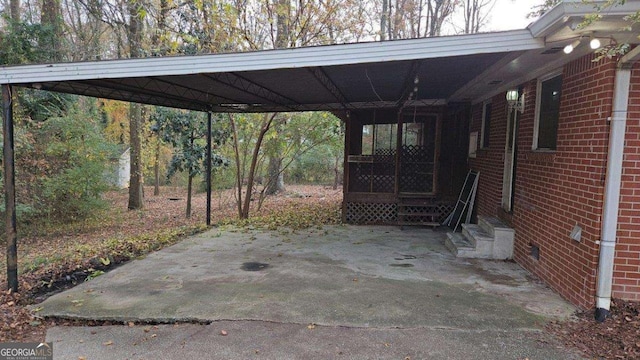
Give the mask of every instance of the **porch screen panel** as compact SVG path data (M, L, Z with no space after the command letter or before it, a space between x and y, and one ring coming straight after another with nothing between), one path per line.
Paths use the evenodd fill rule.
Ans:
M362 156L357 161L349 162L353 170L351 177L349 191L354 192L381 193L393 193L395 188L395 157L397 145L397 124L369 124L363 126L362 133Z
M436 116L420 116L416 117L405 118L405 122L403 125L400 172L399 187L400 192L409 193L432 193L434 188L435 149L436 141Z

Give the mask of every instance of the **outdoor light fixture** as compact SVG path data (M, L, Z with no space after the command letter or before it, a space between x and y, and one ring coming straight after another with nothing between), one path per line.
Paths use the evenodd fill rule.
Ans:
M581 40L582 39L577 39L570 44L565 46L563 50L563 51L565 54L569 54L580 44Z
M590 42L590 48L593 50L599 49L601 46L601 42L598 38L594 38L592 35Z
M518 90L514 89L510 90L508 90L506 94L506 99L508 103L510 109L514 109L522 113L524 110L524 94L520 95Z

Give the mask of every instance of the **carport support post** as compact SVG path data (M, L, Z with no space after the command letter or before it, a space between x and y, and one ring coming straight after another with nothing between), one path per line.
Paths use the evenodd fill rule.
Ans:
M14 292L18 292L17 261L17 233L16 214L15 191L14 141L13 116L12 98L10 85L2 84L3 114L3 150L4 178L5 200L5 228L7 243L7 277L8 289Z
M211 181L212 161L212 116L211 112L208 112L207 127L207 134L206 157L206 190L207 194L206 213L206 225L209 226L211 225L211 201L212 185Z

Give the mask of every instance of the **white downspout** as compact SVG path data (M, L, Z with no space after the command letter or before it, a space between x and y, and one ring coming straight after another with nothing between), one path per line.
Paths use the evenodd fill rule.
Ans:
M603 321L609 314L611 299L616 238L618 222L618 215L620 199L621 177L623 165L623 158L629 93L630 89L631 69L633 64L640 53L638 46L620 60L615 76L613 103L606 175L599 259L597 278L596 299L596 310L595 317L597 321Z

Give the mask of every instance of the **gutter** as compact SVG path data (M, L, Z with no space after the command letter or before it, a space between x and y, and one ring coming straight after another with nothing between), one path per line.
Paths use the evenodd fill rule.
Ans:
M595 317L598 322L604 321L610 315L610 310L617 229L620 199L621 177L623 166L623 160L628 104L632 66L640 57L640 47L637 47L620 59L615 76L612 115L610 119L611 123L607 164L601 234L596 293L596 306Z

